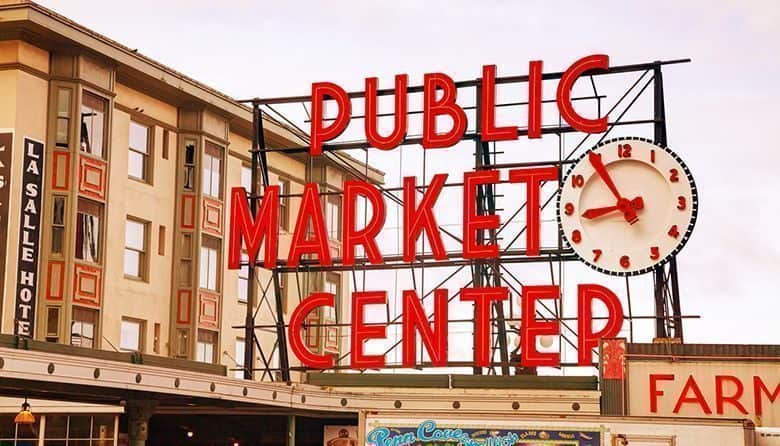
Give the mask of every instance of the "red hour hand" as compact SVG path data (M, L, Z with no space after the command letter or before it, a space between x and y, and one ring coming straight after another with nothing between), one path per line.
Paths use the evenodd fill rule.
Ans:
M591 151L588 155L589 161L594 169L618 200L619 200L623 197L620 194L601 160L601 155Z
M643 209L644 205L643 200L641 196L637 196L633 200L619 199L617 205L590 209L586 210L582 215L583 218L592 219L597 218L615 211L619 211L623 213L626 220L631 224L637 223L638 219L636 211Z
M605 207L588 209L582 215L583 218L592 219L597 218L612 212L619 210L618 206L609 206Z

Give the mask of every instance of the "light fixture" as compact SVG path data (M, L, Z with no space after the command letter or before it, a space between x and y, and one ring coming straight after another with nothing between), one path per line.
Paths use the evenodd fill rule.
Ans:
M30 412L30 405L25 396L25 400L22 404L20 412L16 416L14 420L16 424L26 425L30 425L35 423L35 419L34 415Z
M186 434L188 438L192 438L194 436L194 432L190 430L189 432L188 430Z

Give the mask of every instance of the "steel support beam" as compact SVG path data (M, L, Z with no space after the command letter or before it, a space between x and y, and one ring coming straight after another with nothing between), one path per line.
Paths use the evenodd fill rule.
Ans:
M656 267L654 271L654 291L656 318L656 337L660 338L673 337L683 340L683 332L676 262L676 257L673 256L667 265ZM654 80L653 79L654 89L653 105L654 111L654 141L663 146L667 146L667 135L662 71L660 65L656 65L653 70Z

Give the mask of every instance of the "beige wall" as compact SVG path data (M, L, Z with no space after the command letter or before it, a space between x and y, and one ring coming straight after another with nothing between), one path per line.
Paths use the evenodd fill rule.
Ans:
M151 158L152 185L128 178L127 153L131 115L115 108L113 116L112 149L116 156L112 157L108 184L110 197L106 221L108 234L106 238L105 299L103 310L103 336L118 348L121 322L123 317L145 321L145 353L153 353L154 323L160 324L160 354L167 355L170 313L170 286L172 274L172 264L176 173L175 166L175 150L169 150L169 159L163 159L163 127L151 126L153 146ZM148 271L146 280L127 279L124 274L125 223L128 216L147 222L147 247ZM122 87L123 95L117 97L116 103L133 108L139 107L144 109L144 115L164 117L169 108L158 101L148 100L139 100L140 94L130 95L131 90ZM164 255L160 255L158 250L161 226L165 226ZM125 97L134 99L124 103ZM171 140L175 141L175 135L170 135Z
M28 137L41 141L46 141L46 119L48 96L48 85L47 81L20 69L1 69L0 74L0 110L0 131L10 131L14 133L10 183L8 228L0 228L0 236L7 237L7 248L6 257L0 260L5 262L5 290L0 290L3 294L2 315L2 333L14 333L13 326L19 239L21 190L22 158L24 137ZM31 57L36 64L42 65L40 52L35 52L19 42L4 42L0 49L0 61L10 62L14 60L18 61ZM38 286L39 293L42 287L40 279Z

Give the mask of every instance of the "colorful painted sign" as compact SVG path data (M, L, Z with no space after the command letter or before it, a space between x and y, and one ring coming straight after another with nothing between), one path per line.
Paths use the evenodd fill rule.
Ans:
M446 427L437 425L434 420L425 420L415 427L382 427L374 428L366 434L366 446L405 446L430 445L465 446L601 446L601 432L592 430L584 431L549 429L536 428L528 429L470 428Z

